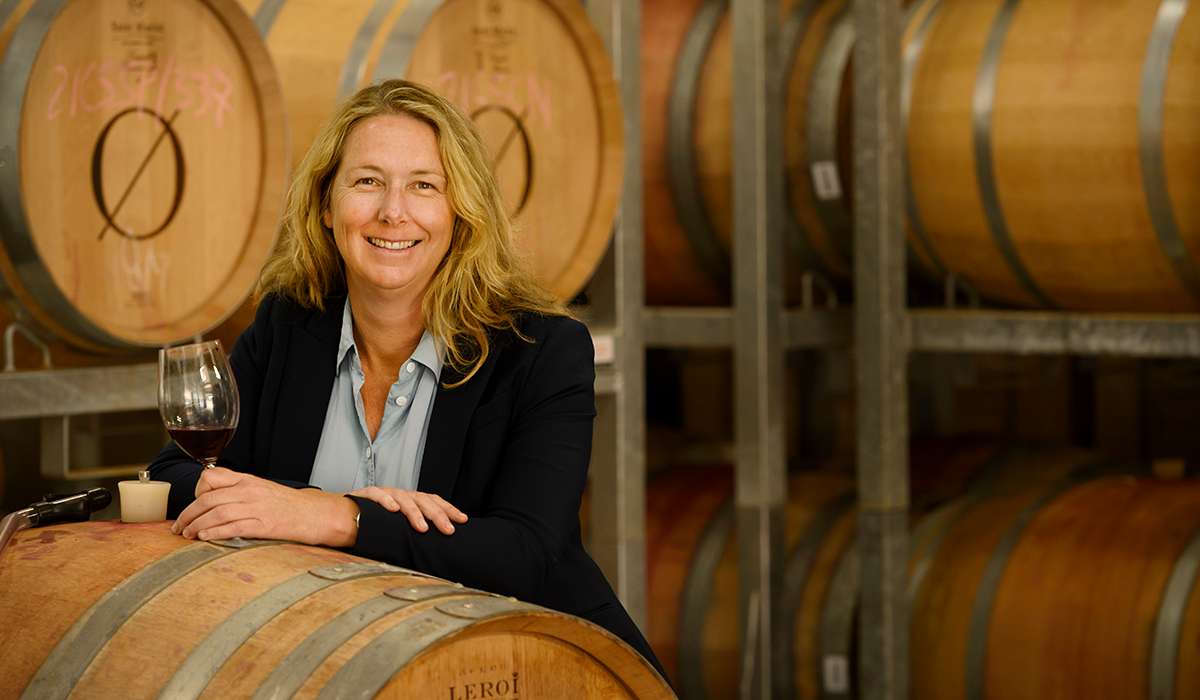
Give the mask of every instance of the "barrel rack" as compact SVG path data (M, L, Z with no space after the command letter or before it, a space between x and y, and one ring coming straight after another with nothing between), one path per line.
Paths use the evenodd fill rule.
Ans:
M742 620L742 700L772 698L772 609L783 562L783 517L786 500L783 386L784 354L795 349L853 345L857 361L859 541L862 570L858 698L898 700L908 697L908 603L905 591L908 563L907 362L917 352L991 352L1200 358L1200 315L1119 315L907 308L900 145L899 72L900 0L852 0L858 39L854 51L854 130L856 135L855 304L854 309L793 309L783 306L781 265L782 169L780 150L779 95L771 46L776 46L778 0L730 0L734 42L734 259L732 308L645 308L643 285L640 81L640 3L636 0L584 0L611 53L622 99L627 149L622 200L610 250L588 289L587 319L597 341L598 412L592 477L593 553L636 621L645 624L645 467L644 352L646 347L724 347L733 349L736 453L736 489ZM70 416L156 408L156 365L138 364L106 367L0 372L0 420L42 418L43 470L49 477L71 478L65 446ZM825 685L828 697L846 696L846 690Z
M899 154L903 143L900 98L901 1L897 0L852 0L858 38L854 54L855 212L854 309L785 308L782 291L782 218L781 105L773 47L777 45L779 0L730 0L733 40L734 207L733 306L728 308L644 308L641 241L640 116L632 106L640 103L638 72L621 68L638 65L640 8L638 0L589 0L589 9L612 51L626 115L627 177L614 250L622 261L604 271L618 311L617 377L640 379L643 347L721 347L733 349L736 458L735 475L742 620L742 700L775 698L772 682L772 605L781 578L786 477L782 383L785 354L794 349L853 346L857 363L859 535L861 569L860 632L857 697L867 700L901 700L908 697L908 360L913 353L983 353L1200 358L1200 315L1109 314L907 308L904 230L904 183ZM644 576L641 541L631 535L645 528L636 504L644 503L644 417L641 390L622 380L623 403L615 420L624 427L615 447L625 459L601 461L593 477L625 486L615 493L620 520L597 525L625 531L602 564L616 580L631 581ZM826 677L823 697L848 697L849 688ZM645 602L624 595L642 587L631 583L621 593L641 621Z

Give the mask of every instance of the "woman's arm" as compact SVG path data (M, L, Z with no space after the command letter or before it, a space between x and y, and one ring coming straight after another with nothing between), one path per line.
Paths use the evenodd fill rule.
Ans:
M536 342L513 341L499 351L482 404L474 411L459 465L439 464L429 458L433 447L427 445L422 471L457 467L456 486L448 499L470 516L449 537L434 530L419 532L408 526L401 516L365 499L356 499L361 509L361 527L353 552L498 593L533 600L570 541L578 536L578 514L590 459L594 406L594 350L587 328L577 321L559 317L529 320L524 329Z
M219 467L201 472L195 489L196 497L180 514L171 531L190 539L223 539L236 537L287 540L308 544L347 548L356 543L360 510L356 501L315 488L295 488L255 476ZM427 531L431 521L443 534L453 534L455 524L467 521L466 515L437 495L384 487L367 487L351 494L378 503L388 510L405 516L410 526L419 531Z
M308 418L297 422L298 405L278 397L279 382L295 383L309 413L323 414L324 388L310 375L324 365L319 354L289 361L285 351L294 349L291 332L309 333L304 327L309 315L269 297L259 306L254 323L241 334L229 359L240 390L241 416L234 438L217 463L225 468L204 470L172 442L168 444L150 466L155 478L172 482L168 514L178 519L174 530L190 538L217 539L237 536L287 540L344 547L353 545L356 531L353 525L359 510L355 502L280 475L307 473L311 465L300 465L294 458L280 458L303 431L310 430ZM437 496L372 487L355 493L381 503L387 509L407 513L416 529L426 528L426 518L444 531L453 532L452 521L461 522L466 517ZM270 435L271 426L284 425L285 433Z

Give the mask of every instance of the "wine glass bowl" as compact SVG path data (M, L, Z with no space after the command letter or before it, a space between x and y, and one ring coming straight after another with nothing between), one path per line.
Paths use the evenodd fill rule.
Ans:
M180 448L205 468L210 468L231 440L239 419L240 405L237 387L225 352L219 340L162 348L159 352L159 376L158 399L160 414L167 432Z

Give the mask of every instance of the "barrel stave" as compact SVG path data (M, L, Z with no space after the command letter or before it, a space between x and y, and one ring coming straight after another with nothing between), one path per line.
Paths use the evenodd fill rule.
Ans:
M167 523L129 524L103 521L21 531L15 535L0 565L0 635L7 652L0 656L1 698L17 697L26 689L36 696L87 698L137 698L396 697L493 697L618 698L665 700L675 696L645 659L607 631L578 618L331 549L283 542L229 540L212 543L191 542L171 533Z

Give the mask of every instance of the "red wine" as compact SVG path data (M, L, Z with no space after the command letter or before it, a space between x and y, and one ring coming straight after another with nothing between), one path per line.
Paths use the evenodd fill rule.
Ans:
M234 428L224 427L185 427L171 429L167 431L173 440L189 455L198 461L203 461L207 459L214 459L221 454L231 439L234 432Z

